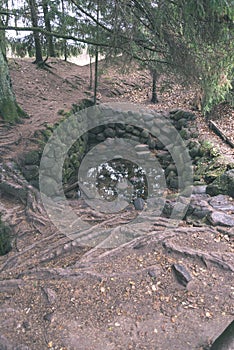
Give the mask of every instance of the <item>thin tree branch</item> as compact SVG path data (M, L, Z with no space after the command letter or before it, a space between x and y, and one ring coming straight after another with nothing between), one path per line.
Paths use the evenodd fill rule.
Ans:
M83 39L75 37L71 35L66 35L54 32L49 32L42 28L38 27L28 27L0 26L0 30L7 30L22 31L26 31L39 32L42 34L68 40L72 40L74 41L92 45L97 46L106 47L110 47L112 46L106 43L98 43L94 41L87 39Z
M72 3L76 6L78 10L88 17L90 19L96 24L106 31L112 34L115 34L115 32L110 28L105 25L95 18L95 17L85 10L79 5L77 3L75 0L71 0ZM133 37L132 36L131 41L141 46L144 49L154 52L163 53L163 51L161 50L152 49L150 46L146 45L146 40L145 43L142 39L138 39ZM129 42L129 38L125 35L119 32L118 33L119 37L122 39L127 39ZM155 34L159 35L156 33L155 33Z

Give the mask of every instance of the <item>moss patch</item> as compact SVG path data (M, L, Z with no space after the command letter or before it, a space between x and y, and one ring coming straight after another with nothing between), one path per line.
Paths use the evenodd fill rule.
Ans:
M6 254L12 249L11 244L10 234L11 230L10 230L9 226L7 226L2 220L0 215L0 255L4 255Z

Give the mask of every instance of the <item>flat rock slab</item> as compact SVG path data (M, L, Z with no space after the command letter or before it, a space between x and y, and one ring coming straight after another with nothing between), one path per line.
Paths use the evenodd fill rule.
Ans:
M208 219L213 226L221 226L234 227L234 215L229 215L222 212L216 211L214 212L213 212L208 215Z
M229 211L234 213L234 199L226 195L217 195L219 196L212 197L209 201L209 203L213 208L224 211Z

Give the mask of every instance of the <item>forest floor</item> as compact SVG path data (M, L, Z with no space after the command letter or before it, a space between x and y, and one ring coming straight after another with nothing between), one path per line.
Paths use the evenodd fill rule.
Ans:
M28 140L33 137L35 130L42 128L47 123L53 123L61 118L61 111L69 111L73 104L78 104L83 99L88 98L92 98L93 95L90 89L90 71L89 66L78 66L72 63L66 62L56 59L51 59L48 63L52 68L48 70L40 69L33 65L31 59L10 59L10 70L14 89L18 101L20 105L31 118L26 120L15 131L19 134L14 136L20 138L24 141L20 143L21 147L11 147L11 153L14 149L18 152L22 152L22 147L28 147ZM194 111L199 103L196 97L196 91L187 87L174 82L172 77L160 78L158 86L158 95L159 103L155 104L150 103L151 87L151 78L148 72L135 68L124 72L123 67L119 66L106 68L104 63L101 63L102 73L99 80L98 96L98 102L129 102L141 104L146 108L157 110L170 110L175 108L179 109L192 110L197 116L201 138L208 139L212 141L222 154L229 156L234 156L234 150L226 144L208 128L204 118L199 111ZM226 104L221 104L211 114L210 119L214 120L229 139L234 142L234 109Z
M175 227L170 219L156 217L147 212L142 214L142 222L134 223L130 222L136 212L131 208L115 216L109 215L109 227L102 225L103 217L85 205L83 200L77 200L78 215L87 217L94 227L90 230L104 235L106 229L110 230L110 240L130 236L131 240L114 249L82 246L59 232L39 205L39 199L34 191L27 204L3 193L0 198L0 210L13 222L16 233L14 249L5 256L0 257L0 349L50 350L114 350L118 349L147 350L189 349L205 350L233 319L234 290L230 282L233 275L233 227L229 231L224 227L219 231L214 227L182 221ZM81 67L55 59L48 60L51 70L37 69L31 60L11 59L10 66L13 87L19 104L30 116L20 123L7 129L0 122L1 144L0 155L6 166L23 153L35 147L35 131L60 119L62 111L69 111L74 103L78 105L83 98L92 98L92 92L89 87L89 66ZM99 102L132 102L157 111L176 109L193 110L196 92L165 79L159 82L158 105L150 104L151 79L147 72L136 70L123 73L118 67L104 68L100 79L98 97ZM201 138L212 141L223 155L233 160L234 151L209 129L199 111L195 111ZM221 105L215 113L219 113L220 124L225 125L225 131L233 138L233 110L228 106ZM172 272L175 265L186 266L192 279L185 287ZM20 190L32 190L14 171L11 178ZM228 206L234 208L230 197ZM6 169L2 173L8 176Z

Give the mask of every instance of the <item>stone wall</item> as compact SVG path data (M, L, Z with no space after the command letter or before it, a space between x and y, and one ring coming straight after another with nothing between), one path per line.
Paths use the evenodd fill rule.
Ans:
M144 165L144 160L148 157L152 157L156 158L164 172L167 186L173 189L178 189L178 167L177 160L181 158L181 164L187 161L182 159L186 155L180 154L180 148L178 139L181 138L195 167L207 151L198 140L198 131L194 122L196 117L193 113L181 110L173 110L167 113L142 110L133 111L120 109L106 105L101 105L96 107L91 107L75 113L66 120L66 118L54 125L47 125L47 129L36 133L40 140L40 147L36 150L31 151L23 156L20 163L23 174L31 184L38 187L38 177L40 162L44 147L55 130L58 134L58 144L52 149L47 149L46 157L48 166L43 170L49 178L47 185L52 187L56 177L56 168L60 158L59 149L69 142L71 146L67 154L63 167L63 180L64 184L70 184L76 182L79 167L84 156L89 153L92 148L106 140L113 140L118 139L129 140L138 143L136 153L140 164ZM195 175L195 185L203 184L204 180L201 174ZM61 124L63 130L58 131ZM128 158L128 152L126 152L126 158ZM77 138L78 133L81 137Z

